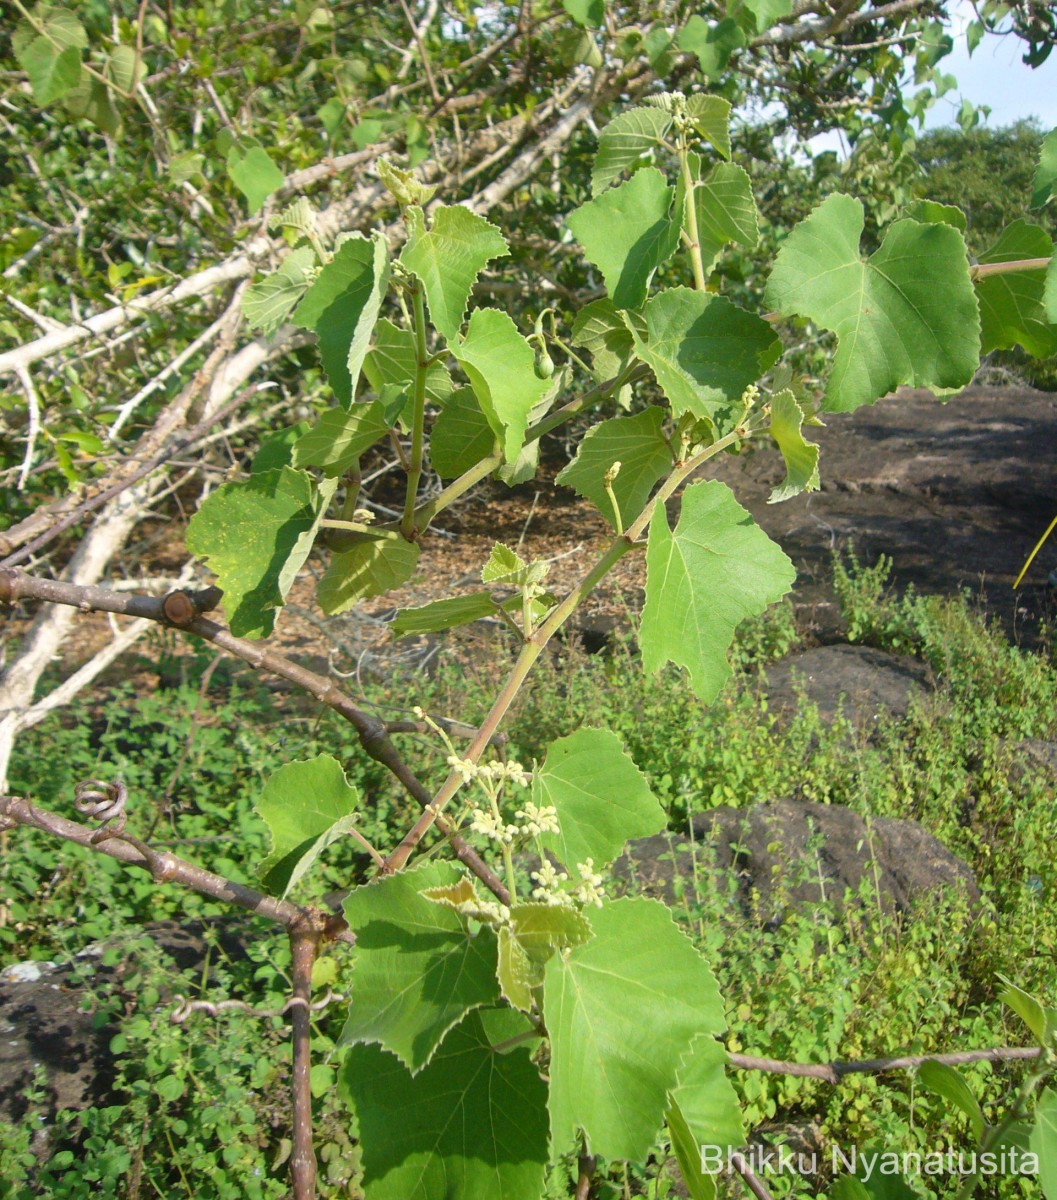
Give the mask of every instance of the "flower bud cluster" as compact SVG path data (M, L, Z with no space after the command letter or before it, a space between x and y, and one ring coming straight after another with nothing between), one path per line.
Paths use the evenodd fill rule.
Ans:
M570 879L566 872L557 870L549 860L545 860L537 871L530 876L536 885L532 891L532 898L544 904L571 907L577 905L601 907L604 897L603 887L604 877L594 870L593 858L589 857L585 862L576 864L581 882L569 891L562 886Z

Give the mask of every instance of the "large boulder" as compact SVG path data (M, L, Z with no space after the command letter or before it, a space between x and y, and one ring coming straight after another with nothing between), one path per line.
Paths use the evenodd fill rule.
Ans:
M761 912L768 921L777 925L790 907L818 906L822 900L843 906L847 892L860 897L864 883L877 891L877 900L887 912L900 912L929 894L949 895L955 892L974 906L981 898L972 870L916 821L884 818L865 819L849 808L788 799L743 809L721 807L693 817L690 836L669 833L632 841L614 869L627 886L670 901L706 885L733 892L745 913Z
M795 713L802 697L817 706L821 718L829 723L841 709L859 727L870 726L885 714L901 719L906 716L913 696L932 689L934 685L929 667L916 659L860 645L835 644L817 647L791 655L765 668L763 688L772 711L785 716Z

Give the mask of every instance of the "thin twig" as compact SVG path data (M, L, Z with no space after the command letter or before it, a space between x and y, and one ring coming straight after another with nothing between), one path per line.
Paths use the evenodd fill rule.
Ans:
M25 367L19 366L15 371L26 396L29 422L25 450L17 485L17 490L24 490L32 465L35 444L41 428L39 401L30 374Z
M773 1200L771 1193L755 1173L743 1155L736 1151L732 1151L730 1155L730 1161L749 1189L758 1200Z
M335 920L261 893L178 858L168 852L153 852L153 873L158 882L174 882L194 891L238 906L288 928L295 923L311 922L337 940L354 944L356 937L346 929L335 929ZM94 850L131 865L149 869L151 864L144 852L119 835L96 841L99 830L67 819L33 804L27 798L0 794L0 818L9 830L16 824L32 827L54 836Z
M891 1070L914 1069L929 1061L955 1066L978 1062L993 1062L1031 1060L1038 1057L1041 1052L1037 1047L998 1047L986 1049L940 1054L931 1054L825 1063L797 1063L735 1053L728 1055L731 1064L741 1069L794 1076L816 1078L836 1086L845 1075L861 1073L875 1074Z

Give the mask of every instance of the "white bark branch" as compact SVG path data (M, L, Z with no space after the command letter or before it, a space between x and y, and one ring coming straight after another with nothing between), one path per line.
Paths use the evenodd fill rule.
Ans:
M185 300L208 294L228 282L251 276L255 269L255 260L270 248L269 239L258 239L230 260L192 275L174 286L160 289L125 305L118 305L95 315L78 324L71 324L0 355L0 374L15 374L36 362L88 338L101 336L142 317L171 308Z

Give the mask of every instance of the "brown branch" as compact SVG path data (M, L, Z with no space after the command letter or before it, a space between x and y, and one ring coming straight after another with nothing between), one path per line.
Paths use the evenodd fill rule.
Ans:
M861 1060L841 1061L820 1064L788 1062L755 1056L731 1053L729 1057L731 1064L741 1069L803 1077L816 1078L836 1086L845 1075L861 1073L875 1074L891 1070L914 1069L929 1061L955 1066L978 1062L996 1062L1030 1060L1038 1057L1041 1052L1039 1048L1027 1047L998 1047L986 1049L940 1054L929 1054Z
M596 1168L596 1160L593 1155L581 1154L578 1161L578 1180L575 1195L575 1200L589 1200L591 1182Z
M290 927L289 934L292 958L293 998L300 1002L291 1010L291 1025L293 1036L292 1111L292 1149L290 1169L294 1200L313 1200L316 1193L317 1164L313 1144L312 1121L312 1098L310 1082L311 1064L311 981L313 964L320 939L318 930L307 925Z
M152 851L138 847L118 832L99 840L100 830L72 821L35 805L24 797L1 795L0 800L0 824L7 828L22 825L38 829L51 835L97 851L127 864L150 870L157 882L174 882L200 894L233 904L289 928L308 924L322 936L325 931L337 940L353 944L356 937L346 929L333 934L333 918L263 894L185 861L167 852Z
M385 766L423 808L432 805L432 795L404 762L388 735L383 721L362 711L333 681L290 660L270 648L232 635L224 626L199 615L177 626L166 615L166 603L172 608L176 594L188 597L201 613L203 596L213 600L213 588L204 593L179 592L160 598L37 578L15 569L0 569L0 603L12 603L23 598L73 606L84 612L101 611L146 618L197 636L258 669L268 671L294 684L343 717L356 729L362 747L371 758ZM442 832L448 836L456 857L504 904L510 903L509 892L496 875L446 820L437 822Z
M732 1151L730 1155L730 1162L757 1200L773 1200L771 1193L763 1182L759 1178L743 1155L736 1151Z

